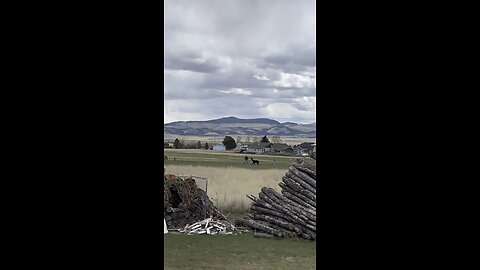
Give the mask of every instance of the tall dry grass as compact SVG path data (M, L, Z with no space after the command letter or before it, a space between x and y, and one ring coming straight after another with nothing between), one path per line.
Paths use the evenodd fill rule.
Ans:
M200 166L190 166L166 165L166 173L177 175L192 175L208 178L208 195L214 204L223 212L241 212L246 210L250 207L251 202L246 196L246 194L252 194L257 196L261 188L265 186L280 191L281 189L278 185L286 171L282 169L274 169L254 170L239 168L224 168ZM198 181L198 186L204 190L204 185L203 181Z

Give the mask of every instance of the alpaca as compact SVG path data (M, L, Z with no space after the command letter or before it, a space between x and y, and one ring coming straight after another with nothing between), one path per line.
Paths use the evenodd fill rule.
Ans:
M250 158L252 161L252 165L256 164L259 165L259 160L254 160L251 156Z

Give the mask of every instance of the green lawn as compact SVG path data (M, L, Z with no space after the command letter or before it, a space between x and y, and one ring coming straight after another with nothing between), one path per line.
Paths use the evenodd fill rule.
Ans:
M236 269L240 270L253 269L271 270L282 269L293 269L300 270L315 269L316 259L316 252L315 241L299 239L273 239L255 238L251 234L233 235L187 235L173 234L169 233L164 236L164 269Z
M255 169L288 169L289 166L294 163L298 157L283 157L263 155L237 154L233 153L229 154L219 154L212 151L210 152L199 150L181 151L177 151L169 149L165 149L165 154L169 157L165 164L178 165L208 166L217 167L231 167ZM244 158L246 155L260 161L260 165L251 165L251 159L248 163L244 163ZM308 158L301 158L310 163L315 164L315 160Z

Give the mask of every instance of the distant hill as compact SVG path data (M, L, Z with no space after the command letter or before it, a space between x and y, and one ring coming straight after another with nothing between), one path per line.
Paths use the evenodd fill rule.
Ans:
M306 124L300 124L289 122L281 123L275 120L265 118L247 119L242 119L234 117L226 117L217 119L205 121L180 121L164 124L164 133L168 134L185 135L205 136L212 135L264 135L303 136L307 137L316 136L316 123Z

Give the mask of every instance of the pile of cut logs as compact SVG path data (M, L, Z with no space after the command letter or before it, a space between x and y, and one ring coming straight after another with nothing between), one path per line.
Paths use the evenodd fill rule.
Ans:
M255 230L255 237L297 237L316 240L316 167L300 160L288 168L279 185L281 188L281 194L271 188L263 187L257 198L251 194L246 196L253 201L248 217L236 220L236 225L248 227Z

